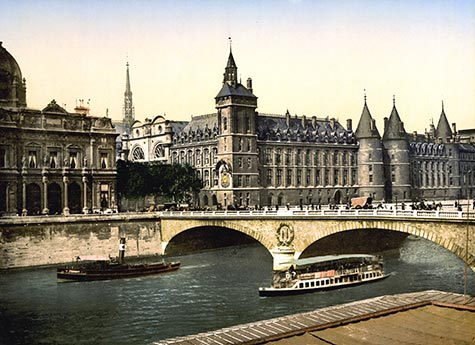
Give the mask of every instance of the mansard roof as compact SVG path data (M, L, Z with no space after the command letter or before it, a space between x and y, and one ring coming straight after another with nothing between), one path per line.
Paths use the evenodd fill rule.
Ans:
M443 142L447 142L447 138L453 137L452 136L452 131L451 129L445 113L443 105L442 106L442 110L438 123L436 130L436 136L442 138Z
M397 111L395 104L394 103L392 109L391 114L387 123L384 130L383 140L406 139L407 139L407 133L406 133L402 122Z
M357 139L370 138L380 139L381 137L376 126L372 124L374 121L370 113L370 112L365 99L364 107L355 133Z
M337 120L326 118L325 119L313 117L309 118L299 117L290 117L290 113L286 116L280 115L260 114L257 118L257 135L259 140L282 141L295 141L310 142L333 143L354 143L354 133L345 129Z

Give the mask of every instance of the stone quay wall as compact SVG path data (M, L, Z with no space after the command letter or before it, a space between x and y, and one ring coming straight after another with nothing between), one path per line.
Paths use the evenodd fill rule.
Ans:
M83 215L63 217L22 217L0 218L0 269L4 269L61 264L72 262L78 255L98 255L114 257L118 256L119 240L122 236L126 238L126 257L143 257L159 255L162 253L161 239L161 228L158 214L115 214L113 215Z

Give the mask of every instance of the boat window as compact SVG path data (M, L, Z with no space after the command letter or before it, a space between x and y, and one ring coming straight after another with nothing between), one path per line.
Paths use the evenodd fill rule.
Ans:
M315 286L315 282L313 281L311 281L310 286L313 287Z
M317 281L316 284L316 286L320 286L320 281Z
M305 287L308 288L309 286L309 282L305 282Z
M301 282L299 285L299 288L303 288L304 286L303 282L302 284Z

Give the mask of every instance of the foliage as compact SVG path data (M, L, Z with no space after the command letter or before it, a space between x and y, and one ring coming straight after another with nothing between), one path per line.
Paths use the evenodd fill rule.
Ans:
M194 168L188 164L184 165L175 164L171 165L154 162L150 163L132 162L120 160L117 163L117 187L118 197L138 197L152 194L156 196L165 196L176 202L188 201L192 195L198 192L203 186L202 182Z

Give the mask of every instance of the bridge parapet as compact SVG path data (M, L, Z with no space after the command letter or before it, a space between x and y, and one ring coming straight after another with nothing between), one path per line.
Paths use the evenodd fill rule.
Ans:
M412 210L398 210L372 209L348 210L344 209L332 210L289 210L283 209L281 210L254 210L202 211L166 211L161 213L161 217L165 218L170 217L189 217L193 218L206 217L233 217L237 216L248 217L256 216L261 217L271 217L282 216L286 217L299 216L315 216L319 217L332 216L362 217L391 218L395 217L400 218L416 218L420 219L429 218L431 219L436 218L441 220L446 219L452 219L467 220L471 222L475 221L475 211L466 211Z

